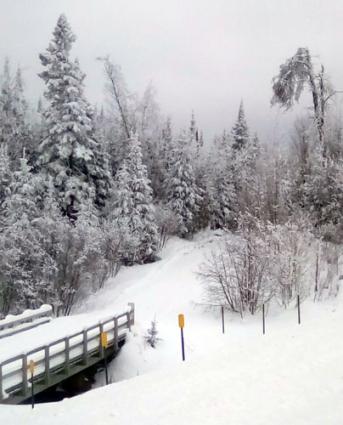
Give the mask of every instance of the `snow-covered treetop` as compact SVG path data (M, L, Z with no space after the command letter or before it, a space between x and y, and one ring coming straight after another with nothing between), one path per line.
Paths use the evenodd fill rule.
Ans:
M76 37L72 31L70 26L65 15L63 13L59 18L56 26L53 32L53 38L49 45L45 54L40 54L39 56L41 61L44 66L51 62L52 56L58 55L60 60L64 58L68 58L73 42L75 43ZM42 74L42 78L44 78Z

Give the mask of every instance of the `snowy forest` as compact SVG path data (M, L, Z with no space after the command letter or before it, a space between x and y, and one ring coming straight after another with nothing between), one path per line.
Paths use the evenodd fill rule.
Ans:
M198 232L207 228L237 234L238 244L229 243L205 261L198 275L206 282L210 302L224 304L233 312L254 314L264 302L274 299L285 308L296 296L320 298L324 292L334 296L336 290L320 280L323 252L330 253L329 264L335 264L335 253L343 238L343 143L342 124L334 102L337 91L330 82L324 66L308 47L300 47L273 72L275 76L270 86L271 107L289 110L303 97L309 100L307 113L295 121L288 143L263 143L249 125L242 100L238 107L233 128L219 129L215 140L205 140L195 113L190 111L188 128L178 130L160 110L153 85L149 84L141 97L127 86L122 68L108 56L97 58L105 79L99 82L99 92L105 85L106 99L103 106L89 104L84 91L85 75L72 50L76 37L65 16L61 14L44 51L39 56L45 91L42 99L27 99L22 69L13 67L10 58L3 58L3 68L0 80L0 317L47 303L54 306L56 314L68 315L77 300L103 287L107 278L116 276L121 267L158 261L160 251L172 235L190 239ZM309 277L305 270L310 260L313 264L313 276Z

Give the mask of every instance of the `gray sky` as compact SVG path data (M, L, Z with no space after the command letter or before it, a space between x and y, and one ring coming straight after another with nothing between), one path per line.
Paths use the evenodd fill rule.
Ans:
M91 103L102 103L104 80L101 65L95 57L107 54L121 66L129 87L133 91L142 92L147 84L152 81L157 90L159 103L164 114L170 114L178 127L187 125L193 108L198 122L208 138L225 128L230 129L236 117L240 99L244 100L247 118L251 129L257 131L264 139L283 138L286 128L295 117L270 108L271 80L284 60L293 55L299 46L307 46L325 65L336 89L343 89L343 0L1 0L0 31L0 60L8 55L14 65L19 64L23 67L28 98L38 98L42 91L42 83L36 75L41 69L37 54L46 48L59 15L65 13L77 37L72 54L79 58L82 70L86 73L86 92ZM303 112L308 104L303 103L296 113Z

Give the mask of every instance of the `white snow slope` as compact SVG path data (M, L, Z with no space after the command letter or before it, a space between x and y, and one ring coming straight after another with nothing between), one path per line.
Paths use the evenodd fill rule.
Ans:
M154 264L123 269L117 278L108 282L105 288L78 308L78 313L101 310L110 310L131 301L136 303L136 324L129 340L111 366L112 384L64 401L47 405L37 405L33 410L28 406L0 406L0 424L19 425L79 425L117 424L124 425L225 425L343 425L343 319L342 302L339 298L321 303L305 302L302 306L302 324L298 326L296 310L270 313L267 318L267 334L262 336L260 316L241 318L227 314L225 336L221 332L219 311L204 311L197 303L201 302L203 289L195 273L205 254L211 251L220 238L213 233L203 233L192 242L173 239L164 251L162 260ZM156 317L160 340L155 350L144 343L143 335L151 320ZM186 362L181 362L180 339L177 318L178 313L185 313Z

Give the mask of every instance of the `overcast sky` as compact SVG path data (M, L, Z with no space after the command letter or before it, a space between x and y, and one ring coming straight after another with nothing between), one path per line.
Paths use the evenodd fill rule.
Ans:
M114 62L120 64L130 89L141 93L151 80L157 90L159 103L163 112L171 115L177 127L187 125L193 108L197 119L208 138L226 128L230 129L236 117L240 99L244 100L247 118L251 129L258 132L262 138L284 137L286 127L291 121L290 116L270 108L271 80L284 60L293 55L299 46L307 46L325 66L336 89L343 89L343 0L0 0L0 60L8 55L14 65L20 64L24 70L27 94L31 99L40 97L43 85L37 75L41 68L37 54L46 48L59 15L65 13L78 39L71 54L79 58L81 67L86 74L86 93L91 103L101 103L104 95L103 87L104 81L101 66L95 57L109 54ZM306 101L297 112L305 111Z

